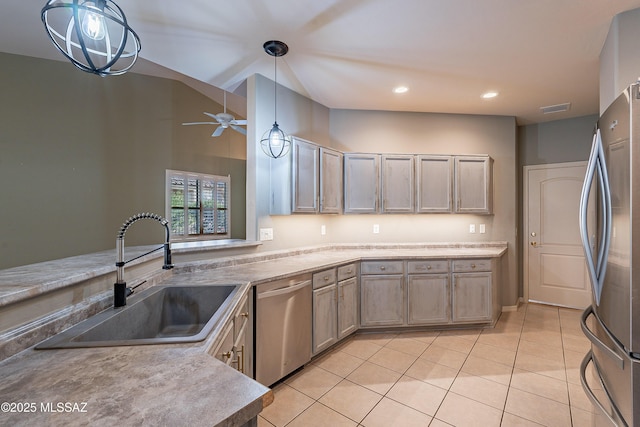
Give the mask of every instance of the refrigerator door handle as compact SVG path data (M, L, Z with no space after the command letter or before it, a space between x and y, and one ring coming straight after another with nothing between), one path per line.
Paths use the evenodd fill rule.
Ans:
M580 325L583 332L591 342L616 363L617 367L622 371L624 368L624 362L623 358L602 342L589 328L586 323L587 318L594 313L592 306L588 306L584 311L581 317ZM616 342L614 338L607 329L603 327L603 329L608 337L612 342ZM599 320L594 316L597 322Z
M587 267L593 288L596 304L599 305L606 272L606 267L610 243L611 227L611 201L607 170L604 155L600 131L598 128L594 136L592 146L580 200L579 223L581 238L584 250ZM598 248L597 263L594 262L592 248L591 248L587 223L588 203L593 180L597 174L599 187L601 194L600 200L602 204L602 240Z
M609 400L609 404L617 420L611 415L593 392L586 379L586 369L589 364L593 362L593 352L590 350L581 363L580 368L580 378L583 389L590 400L610 422L614 426L621 426L628 427L628 426L624 419L606 391L605 388L605 394ZM594 363L594 367L597 373L597 368Z

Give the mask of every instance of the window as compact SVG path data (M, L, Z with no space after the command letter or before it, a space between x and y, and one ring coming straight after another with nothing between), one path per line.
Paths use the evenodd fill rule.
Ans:
M230 211L229 207L230 177L166 170L166 177L167 199L166 203L167 217L170 221L171 240L208 239L230 238Z

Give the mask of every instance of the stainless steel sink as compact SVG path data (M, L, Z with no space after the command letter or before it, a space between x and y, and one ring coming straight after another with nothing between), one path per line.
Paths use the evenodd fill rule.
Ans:
M155 286L129 298L126 306L118 309L110 308L40 343L35 349L42 349L157 344L203 341L219 321L227 302L233 297L241 285L202 285L198 286Z

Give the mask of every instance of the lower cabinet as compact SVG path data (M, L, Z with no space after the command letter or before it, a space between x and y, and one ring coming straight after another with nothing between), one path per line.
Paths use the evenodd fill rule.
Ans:
M407 284L408 292L407 296L408 300L408 325L438 324L449 323L451 318L450 313L449 273L442 274L431 274L409 275Z
M492 272L479 272L477 273L452 273L453 288L452 297L452 318L453 322L471 322L492 321Z
M358 329L358 290L357 265L354 263L313 274L313 334L312 355L317 354Z
M391 326L404 324L404 272L403 261L366 261L361 263L361 326Z
M223 328L223 339L210 353L210 354L241 372L249 376L253 376L252 349L250 344L253 340L251 333L251 324L250 295L246 295L241 302L234 315Z

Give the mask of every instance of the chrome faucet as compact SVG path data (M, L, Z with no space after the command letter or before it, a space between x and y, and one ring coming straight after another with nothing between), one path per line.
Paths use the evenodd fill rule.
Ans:
M173 268L171 261L170 238L169 222L164 218L156 214L148 213L140 213L131 217L123 224L118 233L116 243L117 256L116 265L117 269L116 280L114 284L114 308L122 307L126 305L126 297L133 292L130 288L127 288L124 279L124 268L125 264L154 252L160 249L164 249L164 264L162 268L166 270ZM157 221L164 226L166 231L165 236L165 243L160 247L138 256L127 261L124 261L124 235L127 229L135 222L142 219L152 219Z

